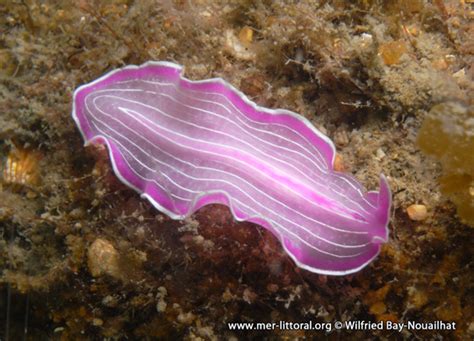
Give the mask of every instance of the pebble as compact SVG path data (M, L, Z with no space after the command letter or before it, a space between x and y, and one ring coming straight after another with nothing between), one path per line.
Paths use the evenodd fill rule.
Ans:
M343 172L345 170L344 163L344 162L341 155L336 153L336 155L334 161L334 170L336 171Z
M226 30L224 33L224 49L227 53L231 55L237 59L247 61L252 61L256 59L256 54L254 50L247 44L243 44L241 41L232 30ZM241 33L242 38L248 40L248 34L244 33Z
M425 205L415 204L411 204L406 210L408 215L411 220L417 221L421 221L427 218L427 209Z
M106 274L116 278L120 278L119 263L119 256L118 252L112 244L107 240L98 238L93 242L89 248L87 253L89 270L92 276L97 277L101 275Z
M335 144L339 147L343 147L349 144L349 137L346 131L342 130L338 130L340 131L336 131L334 135L334 140Z
M103 324L103 320L99 318L95 318L92 320L92 324L95 326L102 326Z
M104 297L101 302L104 306L112 308L116 307L118 304L118 299L110 295L109 295L105 297Z
M379 147L376 151L376 159L380 161L381 160L386 156L385 152L380 148Z
M82 208L75 208L69 212L69 217L73 219L79 219L84 217L86 213L84 209Z
M188 313L181 313L177 316L177 320L178 322L186 325L190 325L195 320L196 316L191 312L186 312Z
M239 39L241 43L245 46L247 46L251 44L253 40L253 29L248 26L246 26L242 28L239 33Z

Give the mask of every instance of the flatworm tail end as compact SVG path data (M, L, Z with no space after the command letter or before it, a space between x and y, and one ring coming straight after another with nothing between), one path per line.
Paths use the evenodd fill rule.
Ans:
M377 200L378 214L379 218L382 223L384 230L385 236L376 236L372 239L374 243L386 243L388 240L388 226L390 218L390 211L392 199L391 191L387 179L382 173L380 176L380 187Z
M288 254L299 267L312 272L328 275L342 276L358 272L372 262L379 254L384 243L388 242L389 234L389 223L392 197L387 178L381 173L379 187L379 191L370 191L366 193L365 197L373 206L375 210L368 233L371 237L367 246L364 252L350 258L346 258L344 262L335 262L332 260L321 261L320 257L316 257L312 255L312 250L300 244L296 244L292 241L284 237L281 240L283 247Z
M379 191L373 191L367 192L366 197L376 208L375 216L376 218L376 228L373 234L372 243L376 244L380 244L388 242L388 226L390 218L391 200L392 202L391 191L387 179L382 173L380 176Z

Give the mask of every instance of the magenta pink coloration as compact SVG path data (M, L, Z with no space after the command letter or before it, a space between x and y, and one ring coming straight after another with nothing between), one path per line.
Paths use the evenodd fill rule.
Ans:
M350 175L334 171L333 166L335 151L333 143L300 115L286 110L275 110L259 107L231 85L219 78L193 82L183 77L181 66L167 62L149 62L139 66L129 66L109 73L94 82L82 86L75 91L73 116L87 144L96 142L108 145L114 171L122 181L139 192L161 211L175 219L183 219L208 203L218 203L228 205L236 219L250 221L265 227L278 237L286 251L300 267L321 274L341 275L358 271L372 261L380 251L381 244L387 241L391 194L385 177L381 175L379 192L368 192Z

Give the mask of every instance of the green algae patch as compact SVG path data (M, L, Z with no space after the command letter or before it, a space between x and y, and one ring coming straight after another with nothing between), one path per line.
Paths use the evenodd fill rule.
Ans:
M434 106L423 123L418 136L418 144L423 152L436 158L442 163L443 173L439 180L441 191L456 204L459 217L465 222L474 227L474 107L467 107L459 103L449 102Z

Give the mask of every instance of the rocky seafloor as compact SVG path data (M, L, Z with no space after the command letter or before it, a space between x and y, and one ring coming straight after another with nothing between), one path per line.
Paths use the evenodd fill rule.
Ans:
M323 1L153 1L27 0L0 2L0 146L1 168L0 209L0 339L18 340L163 339L209 340L230 339L310 339L316 337L331 339L470 339L474 337L473 253L474 231L474 85L474 8L471 0ZM353 174L369 189L376 189L380 172L387 176L393 193L389 240L376 260L359 272L345 276L318 275L296 267L272 234L254 224L235 221L226 206L208 205L184 221L171 220L114 177L105 148L85 146L71 116L73 89L123 65L142 63L149 60L168 60L185 66L185 76L194 80L221 76L262 106L288 109L303 115L337 144L337 167ZM235 331L228 328L227 322L276 322L280 321L332 323L336 321L455 322L456 330L401 330L375 329L316 331L283 329Z

